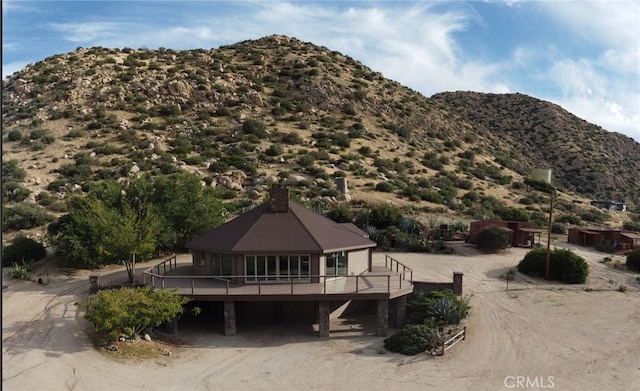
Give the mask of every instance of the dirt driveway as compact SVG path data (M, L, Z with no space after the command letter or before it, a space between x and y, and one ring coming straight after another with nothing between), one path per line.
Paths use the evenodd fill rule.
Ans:
M522 389L593 390L640 390L640 287L632 274L614 270L601 263L602 254L576 249L591 265L593 290L521 280L512 284L507 292L505 281L497 278L507 267L515 266L525 253L523 249L511 249L501 255L482 255L460 244L459 255L391 254L413 269L415 280L450 281L453 271L463 271L465 295L470 295L472 308L468 324L468 337L440 359L423 355L409 357L383 351L383 338L372 336L365 329L341 329L339 323L329 340L316 338L306 329L273 326L239 332L234 338L202 330L192 330L181 336L183 343L174 354L143 361L123 361L106 352L94 349L87 336L88 324L73 304L88 297L88 271L69 274L51 272L48 285L4 279L9 286L2 294L3 329L2 334L2 390L260 390L499 390ZM102 271L103 280L124 278L123 270L115 268ZM617 283L635 284L625 294L616 290ZM383 259L383 254L376 254L375 260Z

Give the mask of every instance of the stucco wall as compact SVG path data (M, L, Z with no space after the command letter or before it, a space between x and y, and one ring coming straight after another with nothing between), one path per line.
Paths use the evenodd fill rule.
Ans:
M350 252L348 260L348 271L349 275L357 275L362 273L368 270L369 249L365 249L358 251Z

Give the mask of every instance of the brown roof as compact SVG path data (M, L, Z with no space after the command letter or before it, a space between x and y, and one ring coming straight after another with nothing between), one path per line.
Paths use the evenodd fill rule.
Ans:
M525 232L538 233L547 232L541 229L533 228L528 228L522 227L518 230Z
M633 233L629 232L624 232L619 235L632 239L640 239L640 234Z
M337 251L376 247L376 243L367 238L365 233L352 224L339 224L294 202L290 202L288 212L272 212L269 207L269 203L263 204L213 230L206 233L196 238L186 245L191 249L228 253L325 253Z

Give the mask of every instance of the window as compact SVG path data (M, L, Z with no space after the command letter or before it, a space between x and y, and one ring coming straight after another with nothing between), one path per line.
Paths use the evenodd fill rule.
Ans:
M212 275L217 276L230 276L232 273L232 258L231 254L227 254L213 253L212 256Z
M208 254L204 251L199 251L196 255L196 265L200 267L206 267L206 254Z
M246 282L255 282L259 281L270 282L310 282L310 255L247 255L245 258Z
M330 277L347 276L348 274L348 253L344 251L338 252L330 253L326 255L326 265L325 274Z

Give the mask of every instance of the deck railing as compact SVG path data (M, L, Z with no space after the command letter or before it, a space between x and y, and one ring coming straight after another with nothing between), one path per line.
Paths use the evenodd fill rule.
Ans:
M385 267L393 272L397 273L401 276L403 280L406 280L407 273L409 277L408 281L411 282L413 281L413 273L412 269L401 263L395 259L385 254ZM395 265L395 270L393 269ZM399 269L402 268L402 271Z
M338 294L391 293L396 290L409 288L412 284L412 270L391 257L385 257L385 268L395 274L384 274L372 273L344 276L312 275L304 276L304 279L297 277L269 281L270 276L240 275L222 276L166 275L178 268L176 256L173 256L143 272L143 282L157 288L178 289L178 294L199 295L286 295L321 294L325 295Z

